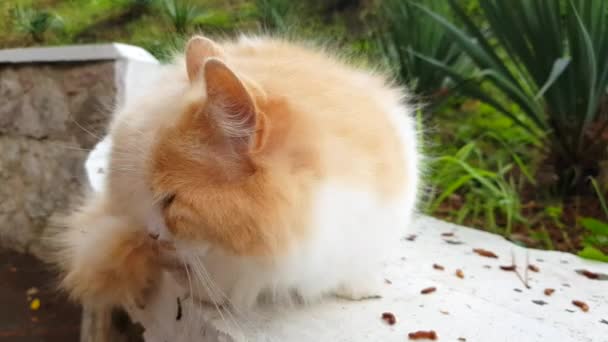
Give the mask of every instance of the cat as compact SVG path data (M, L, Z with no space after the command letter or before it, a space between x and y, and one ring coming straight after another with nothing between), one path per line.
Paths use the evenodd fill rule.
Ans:
M164 272L170 272L203 301L251 309L264 294L278 300L295 295L306 303L316 301L331 295L356 300L381 296L383 265L410 223L418 195L421 157L412 112L403 89L392 84L387 77L346 63L325 50L290 41L264 36L245 36L217 42L198 34L187 41L185 50L162 68L160 77L142 96L129 101L115 113L108 129L112 144L105 190L86 195L83 204L63 219L63 229L56 238L58 250L56 261L62 271L61 285L74 299L92 306L143 305Z

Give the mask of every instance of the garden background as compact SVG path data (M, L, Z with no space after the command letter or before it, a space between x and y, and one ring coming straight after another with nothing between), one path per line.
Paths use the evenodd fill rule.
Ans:
M602 0L416 0L320 0L300 1L278 0L36 0L12 0L0 2L0 48L112 42L120 42L141 46L163 61L167 61L173 51L180 49L189 34L201 32L212 37L230 36L243 32L267 32L325 44L358 63L364 63L393 74L398 82L408 87L417 106L416 114L426 156L425 189L419 210L433 216L496 233L523 246L572 252L586 258L608 262L608 208L605 201L608 185L608 2Z

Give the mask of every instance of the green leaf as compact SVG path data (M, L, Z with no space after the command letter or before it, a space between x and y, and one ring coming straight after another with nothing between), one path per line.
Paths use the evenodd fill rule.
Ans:
M462 186L469 181L474 178L472 175L467 174L462 176L458 179L449 185L437 198L433 203L430 209L430 213L434 213L439 207L443 201L456 191Z
M608 217L608 206L606 202L606 200L602 192L598 183L595 178L591 178L591 183L594 189L599 200L604 213L606 217L607 219Z
M608 262L608 256L598 249L595 248L591 246L586 246L583 250L578 252L578 256L579 256L586 259L605 262Z
M608 223L600 221L596 219L592 218L581 218L580 221L581 225L588 230L594 233L595 234L608 236Z
M545 83L536 95L534 99L537 100L541 98L545 93L555 82L559 77L565 71L567 67L570 63L571 59L567 57L563 57L556 60L551 71L550 75Z

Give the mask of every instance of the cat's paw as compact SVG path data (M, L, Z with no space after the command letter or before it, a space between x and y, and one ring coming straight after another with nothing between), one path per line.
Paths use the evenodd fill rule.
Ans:
M381 298L381 289L379 281L373 278L365 280L361 280L354 282L344 283L337 288L334 292L335 296L339 298L355 301L370 299L376 299Z

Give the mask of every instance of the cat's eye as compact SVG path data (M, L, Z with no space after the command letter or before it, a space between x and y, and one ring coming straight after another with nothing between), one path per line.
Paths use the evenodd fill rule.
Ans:
M173 193L169 194L168 194L162 199L161 204L162 209L166 209L167 208L171 205L174 200L176 195Z

